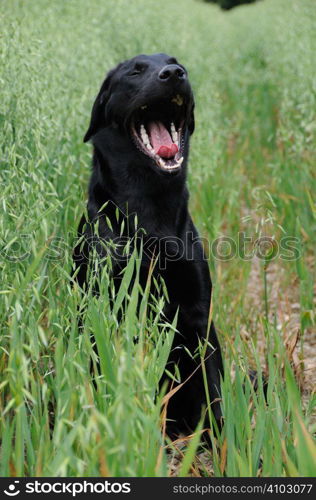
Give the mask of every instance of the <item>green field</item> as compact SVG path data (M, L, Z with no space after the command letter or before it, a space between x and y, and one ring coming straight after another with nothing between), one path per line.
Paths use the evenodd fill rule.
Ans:
M163 476L167 475L264 476L312 476L316 474L315 419L315 358L316 344L313 296L316 216L315 195L316 8L314 0L265 0L224 13L215 4L194 0L89 0L1 0L0 73L1 174L0 212L0 405L0 476ZM83 143L93 101L106 72L120 61L138 53L166 52L176 56L188 69L196 100L196 130L192 138L188 181L192 217L204 239L216 243L209 250L214 289L213 314L224 353L227 376L223 384L224 429L220 438L213 438L213 453L198 448L198 431L185 443L166 443L161 436L161 397L155 400L155 389L167 358L173 326L164 324L162 313L164 296L154 304L139 288L136 279L129 297L126 291L136 260L132 260L114 310L109 308L109 275L105 268L101 300L88 297L84 333L79 336L75 311L84 304L78 289L70 286L71 256L76 227L85 207L91 159L91 146ZM91 332L99 347L101 370L96 389L90 375ZM266 404L261 383L255 394L247 376L250 367L264 373L269 380ZM237 251L225 259L217 254L228 253L243 232L249 239L246 255ZM254 257L255 241L262 236L274 238L275 255L259 245L260 256ZM122 323L116 322L119 309L124 310ZM137 317L136 304L141 300L141 311ZM134 334L140 335L138 345L133 342ZM217 244L222 235L227 243Z

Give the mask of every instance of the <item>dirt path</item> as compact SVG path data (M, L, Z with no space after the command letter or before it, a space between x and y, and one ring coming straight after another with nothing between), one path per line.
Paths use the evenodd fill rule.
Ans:
M300 320L299 285L297 279L293 279L290 284L285 285L286 279L286 270L275 262L270 262L267 272L269 314L270 321L276 324L288 352L289 358L293 366L297 380L300 385L304 401L316 389L316 332L311 328L306 329L303 338L301 337ZM263 282L259 260L255 258L252 262L252 266L248 284L247 297L249 304L250 311L252 310L257 314L263 312L264 305L262 299L264 295ZM266 358L266 343L263 335L259 330L258 334L259 338L258 343L259 352L263 360ZM310 258L309 267L312 268L312 261Z
M316 387L316 332L310 328L305 331L304 338L301 338L300 323L299 283L295 277L289 285L285 270L277 261L270 263L267 272L269 318L276 326L282 336L285 345L298 382L301 389L303 404L307 403L310 396ZM264 289L260 259L253 258L248 284L245 302L248 306L248 315L255 320L264 313ZM211 453L206 452L199 454L196 458L194 466L191 471L192 476L199 476L206 472L210 476L214 476ZM169 476L178 476L182 457L181 446L178 452L171 452L168 458L169 466ZM258 329L258 339L257 346L264 367L266 362L267 346L262 329ZM241 334L246 339L251 337L245 326ZM308 263L310 269L312 270L313 263L311 259ZM315 291L314 301L316 304L316 289ZM312 422L316 421L315 414Z

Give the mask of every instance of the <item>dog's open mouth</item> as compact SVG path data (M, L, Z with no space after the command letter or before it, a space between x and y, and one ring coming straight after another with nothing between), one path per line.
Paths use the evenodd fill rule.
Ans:
M168 100L158 100L141 106L139 110L133 114L131 128L132 136L136 145L141 152L154 160L159 168L166 171L174 172L180 169L183 161L184 140L183 135L183 128L185 121L185 105L183 97L178 94Z

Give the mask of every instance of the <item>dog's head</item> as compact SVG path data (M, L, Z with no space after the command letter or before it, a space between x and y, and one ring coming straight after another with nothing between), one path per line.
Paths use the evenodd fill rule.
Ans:
M188 147L188 140L194 129L194 100L186 69L174 58L164 54L153 55L140 55L122 63L110 71L103 83L93 106L90 125L84 138L85 142L91 139L95 143L94 137L102 130L112 130L112 134L119 133L133 150L135 164L145 164L160 173L176 173L181 171Z

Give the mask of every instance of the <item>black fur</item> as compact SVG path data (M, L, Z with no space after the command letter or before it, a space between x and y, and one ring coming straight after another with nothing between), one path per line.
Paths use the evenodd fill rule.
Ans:
M93 169L90 182L87 212L88 222L83 216L79 228L79 237L84 233L86 243L76 248L74 254L75 267L80 267L77 277L80 286L84 288L89 256L89 239L93 238L93 222L99 220L98 234L103 240L118 239L121 220L117 221L117 206L122 214L137 214L139 227L144 229L143 240L144 247L149 246L151 253L161 252L153 274L162 276L166 284L170 300L165 309L165 316L171 321L179 307L177 330L168 365L169 371L172 363L178 363L182 382L196 372L170 400L167 409L168 424L167 432L173 436L180 432L188 433L194 430L201 416L201 409L206 407L206 395L199 358L192 359L187 350L194 354L200 341L206 338L212 287L208 266L198 234L188 211L188 193L186 185L186 175L190 136L194 129L194 101L186 70L175 59L161 53L149 56L141 55L120 64L107 75L93 106L90 125L84 140L91 140L93 147ZM182 123L182 150L183 162L181 167L168 171L162 169L155 160L138 148L132 135L131 127L135 120L170 120L173 114L178 124ZM221 353L213 322L209 334L209 345L206 352L205 360L211 408L219 425L221 417L220 403L220 378L223 373ZM151 260L148 252L144 252L141 269L144 284ZM120 259L113 258L113 274L117 279L122 266ZM126 216L128 230L131 237L135 231L132 221ZM102 247L96 243L97 250L102 256ZM105 216L111 220L112 230L108 225ZM205 425L210 425L206 417ZM161 383L167 379L165 375Z

